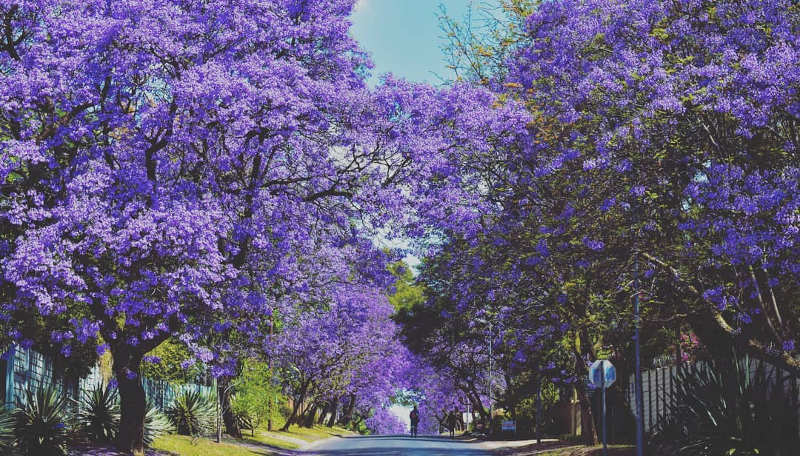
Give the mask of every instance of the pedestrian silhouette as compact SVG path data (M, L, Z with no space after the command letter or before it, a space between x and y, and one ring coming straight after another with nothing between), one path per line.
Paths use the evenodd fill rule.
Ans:
M417 437L418 430L419 416L419 412L416 404L410 413L411 436Z

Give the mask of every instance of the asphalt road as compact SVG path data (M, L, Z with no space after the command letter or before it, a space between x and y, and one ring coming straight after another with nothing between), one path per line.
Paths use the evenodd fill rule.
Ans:
M475 442L467 442L429 436L421 436L414 438L407 436L360 436L328 439L308 450L307 454L317 456L347 456L352 455L375 456L488 456L493 453L481 447L481 443Z

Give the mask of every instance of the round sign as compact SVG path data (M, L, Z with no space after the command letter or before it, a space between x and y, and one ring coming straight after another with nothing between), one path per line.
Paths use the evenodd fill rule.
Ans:
M616 380L616 369L610 361L606 360L597 360L589 367L589 383L594 388L610 387ZM602 382L604 378L606 382Z

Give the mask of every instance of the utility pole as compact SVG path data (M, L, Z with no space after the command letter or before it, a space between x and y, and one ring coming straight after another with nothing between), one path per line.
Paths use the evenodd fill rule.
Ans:
M493 411L492 388L492 382L493 360L493 327L491 319L489 322L489 369L487 381L488 385L489 416L489 433L491 434L492 430L493 418Z
M488 357L489 355L487 383L489 408L489 432L491 435L492 427L493 410L492 389L493 356L493 321L490 319L479 318L474 321L488 325L489 332L488 343Z
M267 425L268 431L273 431L273 422L272 418L273 412L273 395L270 395L269 402L268 416ZM273 387L274 385L274 374L272 368L272 358L271 354L268 358L268 368L270 375L270 382ZM270 317L270 327L269 334L270 338L270 343L272 343L272 339L274 328L274 310Z
M539 379L537 383L536 412L536 424L537 444L541 444L542 436L542 397L542 383L541 374L539 374Z
M636 452L637 456L643 456L643 447L644 443L643 436L643 401L642 380L640 350L640 324L641 326L640 313L639 280L638 273L639 266L638 263L638 252L636 252L634 270L634 287L635 291L634 304L634 326L635 332L634 336L635 352L635 403L636 411L635 415L636 419Z

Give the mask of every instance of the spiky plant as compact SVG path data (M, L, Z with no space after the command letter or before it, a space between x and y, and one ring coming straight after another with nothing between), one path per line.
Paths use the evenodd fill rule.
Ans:
M30 456L64 456L67 452L66 444L68 439L67 420L67 399L60 391L51 385L34 390L26 390L24 398L14 413L15 423L15 435L19 448L23 455Z
M177 430L178 434L195 436L204 434L212 431L215 414L214 401L211 397L205 395L198 391L187 390L182 392L175 397L172 405L165 410L165 414L171 421Z
M734 352L728 361L682 367L673 380L677 386L670 417L655 435L655 442L671 447L670 453L682 456L785 456L796 455L800 444L798 433L798 410L792 406L786 394L784 378L775 378L775 370L762 363L752 362L749 357L739 358Z
M78 417L81 424L89 439L98 442L110 442L116 438L118 430L120 417L119 398L116 388L99 383L84 393L81 399L80 410Z
M149 400L146 405L146 409L144 425L144 444L149 447L159 436L175 432L175 428L170 419L166 416Z
M12 411L0 406L0 454L7 455L11 455L15 444L15 436L14 431L15 419Z

